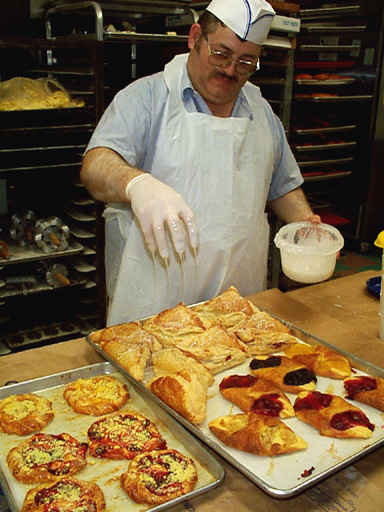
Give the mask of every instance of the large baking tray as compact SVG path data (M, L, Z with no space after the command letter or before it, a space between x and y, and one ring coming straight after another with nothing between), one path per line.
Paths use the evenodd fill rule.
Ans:
M196 464L198 473L198 481L195 490L161 505L147 508L133 502L119 486L119 475L127 469L129 461L97 460L89 457L87 467L75 476L80 479L96 481L104 492L107 510L120 510L157 512L207 492L218 486L224 480L224 471L214 454L184 428L158 404L149 393L142 393L141 386L137 386L136 382L131 377L127 383L131 397L123 409L136 410L155 422L168 444L168 447L177 449L193 458ZM52 400L56 418L42 431L48 433L57 434L63 432L69 432L82 442L87 442L87 428L99 417L77 414L67 405L63 397L63 389L66 384L79 378L86 378L98 375L112 374L124 382L128 380L108 362L103 362L0 388L0 400L10 395L31 392L43 395ZM20 512L26 491L38 484L27 485L17 482L8 469L6 462L6 456L10 448L28 438L14 435L0 434L0 483L12 512Z
M139 383L123 368L91 340L92 332L86 338L89 344L100 354L118 368L130 382L134 382L145 396L151 395L155 401L189 430L235 467L255 484L268 494L276 498L288 498L298 494L313 485L376 449L384 444L383 414L374 408L356 402L355 404L362 409L376 426L371 438L367 440L341 439L320 436L315 429L295 418L289 418L283 421L308 442L308 448L304 451L273 457L258 456L237 450L227 446L216 438L209 430L208 423L219 416L240 413L240 409L223 398L219 391L218 385L225 376L236 374L244 375L250 373L249 368L250 358L243 364L217 374L213 385L208 389L207 416L203 424L198 426L192 424L149 391L144 384L153 376L152 369L148 368L143 383ZM384 377L384 370L343 351L284 320L273 314L269 313L289 327L292 333L304 342L311 344L321 344L329 347L348 357L356 375L360 373ZM343 395L343 381L318 377L317 391ZM293 404L297 395L287 394ZM305 469L311 473L306 476Z

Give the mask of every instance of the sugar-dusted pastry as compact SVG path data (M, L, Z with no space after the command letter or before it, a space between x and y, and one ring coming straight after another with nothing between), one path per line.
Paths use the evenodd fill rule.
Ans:
M0 401L0 430L8 434L27 435L42 429L54 419L54 413L52 407L52 402L42 396L32 393L21 394L11 395L5 398Z
M220 382L219 387L221 394L228 400L232 402L245 412L255 412L269 416L277 416L281 418L293 417L295 413L292 406L287 396L276 386L272 382L250 375L231 375L226 377Z
M382 411L384 411L384 379L379 377L363 376L354 376L344 381L344 386L347 394L346 398L358 401L364 403Z
M192 341L195 336L204 332L205 329L201 321L191 308L186 307L182 302L175 307L165 310L143 322L143 329L153 335L163 347L175 346L177 343L185 341L185 342Z
M183 495L193 490L197 482L198 478L197 471L193 460L173 448L159 451L146 452L138 455L130 461L127 471L122 474L120 480L122 487L131 499L137 503L152 505L159 505Z
M104 495L100 487L95 483L77 479L67 476L59 479L52 483L40 485L28 491L25 498L21 512L92 512L103 512L105 509L105 504Z
M127 322L129 323L124 323L110 326L103 329L98 330L89 334L91 341L98 344L103 348L104 343L117 338L121 339L125 338L129 338L141 330L141 324L138 322Z
M316 375L336 379L343 379L347 377L351 374L351 368L349 360L341 354L322 345L310 345L302 343L296 343L285 348L284 351L286 355L294 360L303 364L313 371Z
M321 435L339 438L370 438L375 427L369 420L363 411L349 403L341 397L336 395L322 393L318 391L306 391L299 393L294 404L294 408L297 418L313 426L319 431Z
M163 401L193 424L201 424L204 420L206 416L207 387L199 378L196 374L181 369L178 373L174 373L157 376L148 383L148 388Z
M249 337L243 336L242 332L237 330L233 333L246 345L247 351L250 356L265 355L284 351L291 345L297 342L297 338L285 332L275 331L269 331L259 332Z
M237 449L259 455L272 456L290 453L301 450L306 449L307 443L277 417L272 417L254 413L249 413L245 414L238 414L219 417L209 423L209 427L213 434L217 437L225 444Z
M252 359L250 363L250 368L253 375L273 382L277 387L286 392L297 393L306 390L310 391L315 389L317 381L315 374L303 364L296 362L285 356L260 356Z
M152 363L154 372L156 376L167 374L177 373L182 370L196 375L201 383L207 388L215 381L212 374L204 365L194 358L187 355L179 349L175 347L176 348L165 348L154 353L152 357Z
M231 286L219 295L201 304L196 305L192 308L194 312L196 312L206 328L216 325L221 325L226 328L230 328L235 326L258 310L258 308L249 300L241 296L241 295L235 286Z
M63 395L68 404L78 413L97 416L116 411L122 407L126 403L130 396L127 387L124 383L112 376L106 375L102 375L84 379L80 378L70 383L64 389Z
M208 329L202 333L189 339L184 340L180 342L176 346L186 354L195 358L214 374L240 364L246 360L247 356L246 350L243 344L237 340L235 336L227 331L223 327L215 326Z
M7 456L7 463L14 477L19 481L23 483L36 483L52 481L62 476L68 476L77 473L85 467L87 463L86 456L88 445L80 442L68 433L62 433L57 435L42 433L37 433L28 439L22 442L10 450Z

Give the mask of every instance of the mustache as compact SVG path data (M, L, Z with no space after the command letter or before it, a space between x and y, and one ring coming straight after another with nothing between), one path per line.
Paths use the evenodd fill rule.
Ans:
M223 77L229 80L236 82L238 81L238 77L229 75L223 71L216 71L214 76Z

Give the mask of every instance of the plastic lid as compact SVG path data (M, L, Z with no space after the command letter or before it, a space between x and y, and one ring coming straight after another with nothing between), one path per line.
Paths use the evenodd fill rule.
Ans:
M288 224L282 227L276 235L274 239L274 243L279 249L299 254L314 254L329 255L334 254L340 250L344 244L344 239L340 232L334 227L328 224L323 223L319 224L315 224L308 222L298 222Z

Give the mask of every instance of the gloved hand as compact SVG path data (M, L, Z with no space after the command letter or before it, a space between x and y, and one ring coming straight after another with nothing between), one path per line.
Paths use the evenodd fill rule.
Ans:
M180 194L148 173L133 178L126 187L126 195L131 204L132 210L138 220L149 250L153 254L157 250L162 258L167 261L169 254L165 230L167 224L176 252L182 257L186 249L186 230L188 234L190 245L195 252L198 247L198 231L195 222L193 213Z

